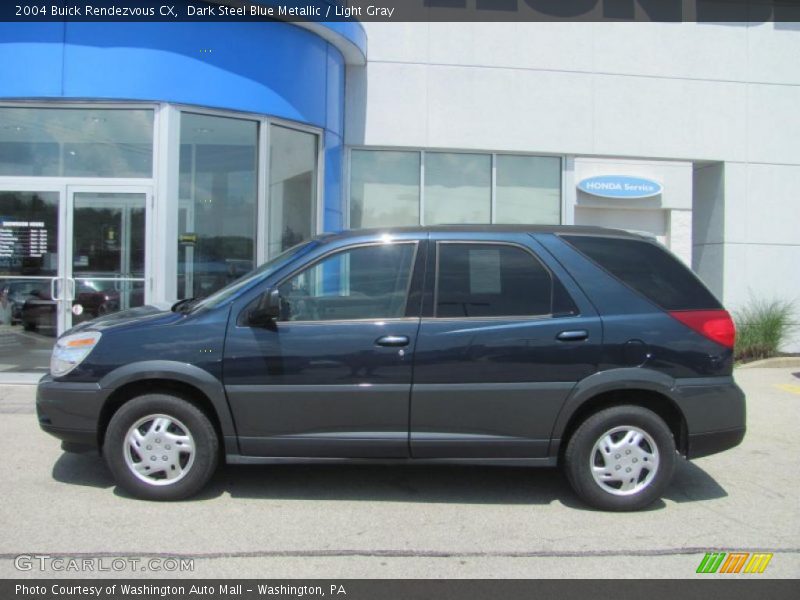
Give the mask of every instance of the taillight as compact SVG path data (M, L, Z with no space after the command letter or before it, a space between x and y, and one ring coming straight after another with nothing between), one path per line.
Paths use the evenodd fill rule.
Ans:
M685 325L709 339L728 348L733 348L735 340L735 326L729 312L721 310L700 310L670 311L670 315Z

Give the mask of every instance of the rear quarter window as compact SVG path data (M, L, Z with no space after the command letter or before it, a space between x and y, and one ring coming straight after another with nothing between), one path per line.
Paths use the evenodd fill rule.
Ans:
M641 294L658 306L667 311L688 310L713 310L722 308L719 302L693 273L668 251L655 243L631 239L587 236L561 236L563 240L628 286Z

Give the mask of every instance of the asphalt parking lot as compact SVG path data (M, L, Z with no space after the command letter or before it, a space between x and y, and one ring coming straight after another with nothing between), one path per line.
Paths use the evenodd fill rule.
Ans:
M103 462L98 456L62 454L58 441L40 432L33 410L33 386L0 386L0 477L3 483L0 510L0 577L88 577L94 573L48 570L17 571L15 557L24 553L66 558L106 557L105 568L113 557L146 559L176 556L194 559L194 570L182 573L149 571L134 574L155 577L355 578L368 577L636 577L692 577L706 550L774 552L765 574L745 577L797 577L800 573L800 477L800 379L795 369L737 369L736 377L748 395L748 435L740 448L690 463L682 461L664 500L645 512L622 514L596 512L579 504L559 471L511 468L304 466L235 467L221 468L209 489L197 499L169 504L138 501L117 490ZM96 573L103 577L133 575L125 571Z

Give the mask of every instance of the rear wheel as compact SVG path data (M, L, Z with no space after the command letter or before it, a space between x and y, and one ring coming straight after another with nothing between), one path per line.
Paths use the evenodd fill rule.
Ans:
M567 476L576 493L588 504L606 510L626 511L644 508L660 497L672 477L676 461L676 447L672 433L664 421L650 410L636 406L618 406L599 411L588 418L579 426L568 443L565 455L565 467Z
M141 498L155 500L174 500L188 497L198 492L212 476L218 461L218 438L213 426L205 414L192 404L180 398L165 394L148 394L133 399L123 405L113 416L107 430L103 450L107 463L119 485L131 494Z

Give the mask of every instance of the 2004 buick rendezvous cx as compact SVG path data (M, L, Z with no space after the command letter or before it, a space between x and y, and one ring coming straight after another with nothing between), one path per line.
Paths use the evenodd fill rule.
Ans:
M652 503L667 487L679 454L694 458L737 446L745 433L745 400L732 378L733 323L721 305L688 269L656 242L628 232L582 227L449 226L329 234L292 248L231 285L202 300L180 302L167 311L143 307L84 323L61 336L54 349L50 372L38 385L37 411L41 428L64 441L65 450L99 447L119 485L140 498L167 500L191 496L206 484L218 464L340 458L350 460L548 466L562 466L578 496L593 506L613 510L634 510Z

